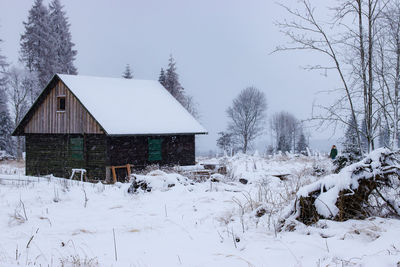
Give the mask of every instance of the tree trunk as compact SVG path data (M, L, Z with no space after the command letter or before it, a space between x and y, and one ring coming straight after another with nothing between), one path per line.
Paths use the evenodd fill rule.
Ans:
M398 151L399 147L398 137L399 125L399 95L400 75L400 45L399 34L400 33L396 32L396 60L395 87L394 85L395 96L394 103L395 101L394 119L393 140L393 149ZM396 29L400 29L400 25L398 24Z
M17 159L18 161L22 160L23 156L22 158L22 138L23 137L19 136L17 138L17 155L16 153Z

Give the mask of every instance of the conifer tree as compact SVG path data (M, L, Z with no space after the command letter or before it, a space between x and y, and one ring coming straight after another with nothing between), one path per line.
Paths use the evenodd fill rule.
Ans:
M6 82L6 69L8 65L7 60L6 62L6 57L2 55L2 52L0 47L0 88L4 86ZM0 39L0 44L2 43L2 39Z
M13 125L11 119L7 110L3 110L5 111L0 111L0 150L3 150L11 154L13 154L13 142L11 134L13 129Z
M347 129L346 129L344 142L342 143L343 147L343 153L346 153L357 156L361 155L361 154L359 150L357 134L358 123L354 120L353 116L350 116L348 123Z
M59 0L53 0L50 4L48 9L43 3L43 0L36 0L29 12L27 21L23 23L26 31L21 35L20 44L20 58L31 74L37 76L37 78L32 77L31 81L37 81L36 88L32 88L35 92L31 93L36 97L38 94L49 81L55 73L77 74L77 70L73 63L75 59L77 52L73 49L74 45L71 40L71 34L69 30L70 25L62 6Z
M8 112L8 109L7 104L8 100L7 95L5 91L5 85L4 83L1 87L0 85L0 112Z
M30 8L27 22L23 22L26 31L21 35L20 46L21 44L20 55L21 61L23 62L30 72L37 72L39 84L40 87L44 87L55 72L54 66L56 66L55 55L53 44L55 44L55 40L51 33L49 11L43 4L43 0L35 0L34 4L31 9Z
M161 69L158 81L161 82L159 83L165 87L166 85L166 79L165 72L163 68L161 68Z
M306 138L303 132L304 131L301 131L297 145L297 152L300 153L301 153L306 151L308 146Z
M13 143L11 135L12 129L12 122L8 111L7 102L7 96L5 91L6 81L7 83L6 69L8 65L7 61L5 56L3 56L0 48L0 150L4 150L11 154L13 149ZM0 38L0 44L2 41Z
M164 87L182 104L184 100L183 91L184 90L179 81L179 76L176 71L176 63L171 54L170 56L168 66L166 70L165 79L165 83Z
M277 146L277 150L283 152L289 152L290 150L290 142L287 141L288 138L285 135L281 134L283 135L279 136Z
M125 68L125 70L122 76L123 78L128 79L132 79L133 77L133 75L131 71L130 66L128 63Z
M181 85L179 81L179 76L176 70L176 63L171 54L170 56L168 66L166 70L162 68L161 69L159 77L159 81L182 106L190 113L195 117L198 117L198 114L195 102L191 96L185 94L184 89Z
M59 0L53 0L49 6L49 11L50 33L53 39L54 43L52 48L54 51L54 57L55 64L54 69L55 73L72 74L77 74L77 70L73 63L78 52L72 48L76 45L72 41L71 33L69 29L70 25L67 17L62 5Z

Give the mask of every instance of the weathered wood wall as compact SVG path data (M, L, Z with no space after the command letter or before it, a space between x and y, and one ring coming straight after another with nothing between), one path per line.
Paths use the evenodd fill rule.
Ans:
M133 164L137 167L143 167L150 164L171 165L193 165L195 162L195 140L194 135L176 135L174 136L109 136L107 139L107 153L109 165L118 165ZM148 160L148 138L158 138L162 139L162 160L153 162Z
M51 174L60 177L65 177L65 164L64 160L65 156L66 140L60 135L26 135L26 174L36 176Z
M70 178L72 168L83 168L87 170L87 178L103 180L106 178L106 166L118 166L128 164L133 164L137 168L142 168L150 164L169 165L193 165L195 162L195 140L194 135L156 136L108 136L100 134L89 134L85 135L69 134L28 134L26 137L26 171L27 175L43 175L52 174L58 177ZM162 161L148 161L148 142L149 138L157 138L162 139ZM70 138L83 137L84 142L83 151L83 160L78 160L71 155L70 146Z
M103 180L105 176L105 166L108 166L106 155L106 135L79 135L73 134L69 135L55 134L30 134L26 136L26 171L27 175L43 175L52 174L55 176L60 177L69 178L73 168L83 168L87 170L87 177L91 179L96 179ZM69 139L76 137L83 137L84 143L84 155L82 160L78 160L72 157L69 148Z
M34 113L25 127L24 132L28 134L31 133L64 134L102 134L103 132L100 126L96 121L86 110L79 101L64 84L62 81L58 81L54 88L51 89L49 93L45 98L42 103ZM65 111L57 111L57 96L65 96Z

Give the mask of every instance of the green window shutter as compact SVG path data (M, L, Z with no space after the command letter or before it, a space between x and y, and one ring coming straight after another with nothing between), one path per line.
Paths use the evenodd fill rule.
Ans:
M83 146L84 146L83 139L82 137L78 137L74 138L70 138L69 148L71 157L71 159L76 160L82 160L84 159Z
M148 160L151 161L161 161L162 159L162 139L148 139Z

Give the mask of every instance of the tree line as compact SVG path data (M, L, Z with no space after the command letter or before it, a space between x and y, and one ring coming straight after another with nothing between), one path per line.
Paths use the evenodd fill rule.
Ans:
M217 140L217 146L223 151L228 154L232 154L238 151L242 151L243 153L247 153L256 138L264 134L265 136L268 122L266 113L267 107L267 102L265 94L257 88L252 86L243 89L233 101L231 106L226 111L228 119L228 126L226 130L219 133L219 137ZM270 129L273 136L273 144L268 147L268 153L279 152L290 152L305 153L308 146L308 142L305 136L302 123L293 115L284 111L274 113L270 119Z

